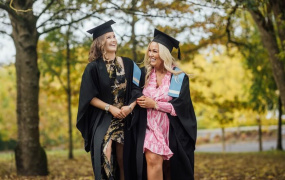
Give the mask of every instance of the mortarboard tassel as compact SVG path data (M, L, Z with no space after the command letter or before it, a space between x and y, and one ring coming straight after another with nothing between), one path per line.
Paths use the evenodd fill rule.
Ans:
M181 60L181 58L180 47L178 47L178 59Z

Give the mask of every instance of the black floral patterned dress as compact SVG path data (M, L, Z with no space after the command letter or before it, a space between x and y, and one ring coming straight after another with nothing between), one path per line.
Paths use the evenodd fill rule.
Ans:
M108 144L111 140L121 144L124 144L124 119L118 119L113 117L110 125L103 140L102 153L103 151L102 158L102 179L113 179L114 177L115 171L117 171L117 164L115 156L115 154L112 149L112 155L110 162L108 160L106 155L105 155ZM126 89L127 81L125 77L125 73L123 63L121 58L115 58L115 60L111 61L105 61L108 74L109 74L110 82L111 86L113 103L112 105L120 109L124 104L124 100ZM112 143L113 146L116 143Z

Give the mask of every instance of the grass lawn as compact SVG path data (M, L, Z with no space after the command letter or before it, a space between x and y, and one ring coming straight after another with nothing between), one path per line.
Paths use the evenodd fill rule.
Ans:
M285 152L269 151L271 152L253 153L196 153L195 158L195 180L254 180L252 179L261 180L266 179L285 180ZM90 154L85 153L83 150L75 150L74 153L75 158L72 160L67 160L68 152L66 151L47 151L50 175L46 177L19 177L16 175L14 155L12 152L0 153L0 179L7 180L9 179L22 180L40 179L45 180L73 180L71 179L84 180L93 179L93 174L90 159Z

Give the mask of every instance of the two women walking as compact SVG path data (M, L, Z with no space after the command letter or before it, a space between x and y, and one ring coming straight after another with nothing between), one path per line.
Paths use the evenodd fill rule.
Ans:
M83 74L81 83L77 123L77 127L80 131L85 141L85 150L91 153L91 157L95 179L125 179L129 180L144 179L154 180L165 179L194 179L194 156L197 128L196 120L190 96L188 76L176 66L175 59L171 54L173 47L178 48L178 55L180 59L179 41L156 29L154 33L154 37L148 46L144 61L144 67L140 69L131 59L123 57L116 57L117 41L111 26L115 22L111 20L88 31L94 36L89 55L89 61Z

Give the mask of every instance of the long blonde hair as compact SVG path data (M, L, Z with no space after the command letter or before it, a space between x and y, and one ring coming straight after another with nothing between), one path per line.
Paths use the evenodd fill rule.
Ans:
M105 57L106 51L105 53L104 47L106 42L106 38L105 35L107 34L104 34L100 36L93 40L93 41L90 48L89 54L88 61L91 62L97 59L97 58L104 57Z
M159 57L163 60L164 68L171 73L175 75L179 75L180 74L184 72L182 71L177 71L173 70L173 66L177 67L175 58L171 55L170 51L163 45L159 43L158 44ZM145 81L145 85L146 87L149 81L150 74L152 70L153 67L150 64L150 59L148 55L148 53L150 45L153 42L150 42L148 46L147 50L145 54L144 60L144 64L146 71Z

